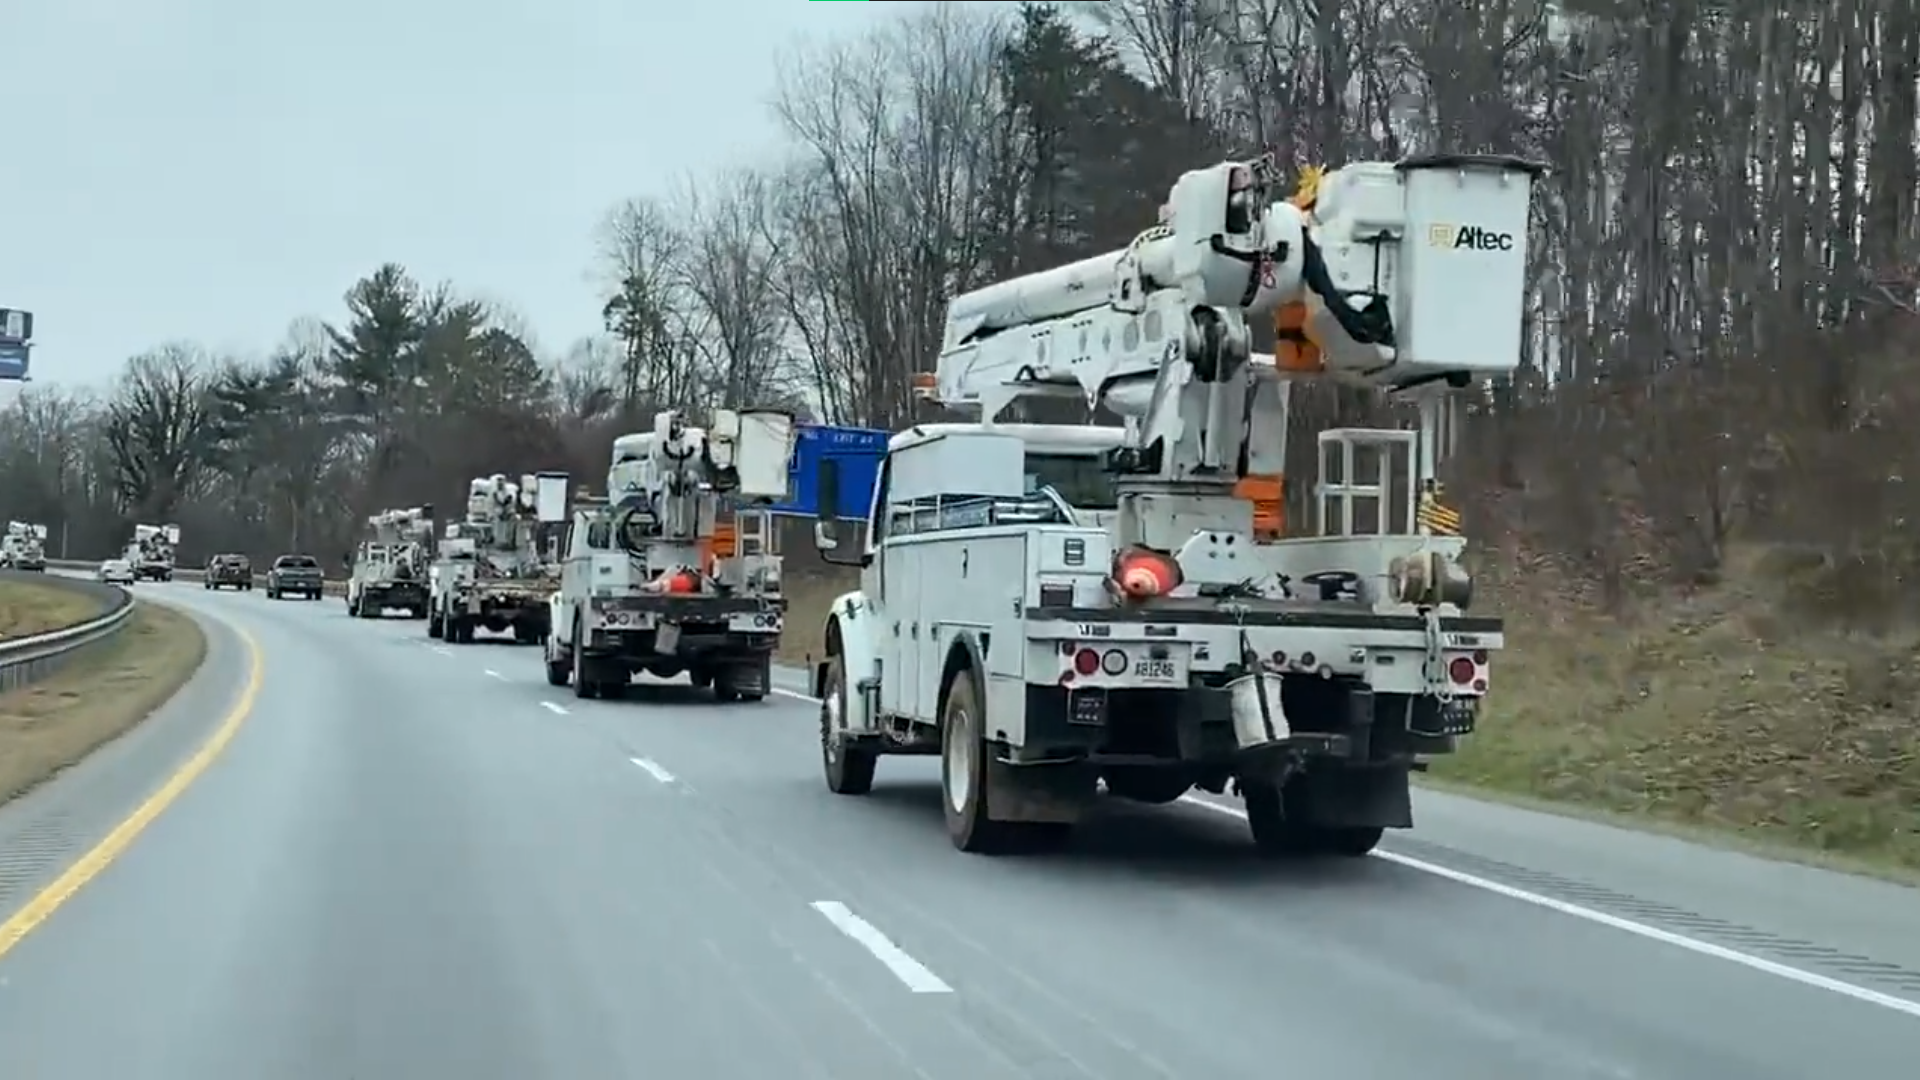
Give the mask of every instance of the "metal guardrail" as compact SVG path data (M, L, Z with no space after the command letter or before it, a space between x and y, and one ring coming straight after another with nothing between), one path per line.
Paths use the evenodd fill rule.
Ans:
M92 574L100 565L98 561L47 559L47 567L51 570ZM204 580L204 569L192 567L176 567L173 576L176 581L199 583ZM345 580L329 578L324 585L325 595L338 596L344 594ZM265 572L257 572L253 575L255 588L263 588L266 580Z
M127 591L118 587L68 577L22 572L0 571L0 582L30 584L63 589L91 596L101 601L102 614L71 627L20 638L0 638L0 692L8 691L46 677L94 645L109 640L127 625L134 610L133 598Z

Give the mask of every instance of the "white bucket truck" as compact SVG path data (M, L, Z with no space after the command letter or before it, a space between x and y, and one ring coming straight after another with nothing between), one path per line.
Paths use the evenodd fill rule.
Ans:
M831 560L862 566L861 588L836 599L825 621L826 658L814 670L826 783L838 794L865 794L882 755L939 755L948 833L962 851L1001 851L1063 838L1103 788L1114 797L1168 804L1193 789L1241 795L1256 844L1272 853L1361 855L1411 820L1409 773L1471 732L1504 631L1500 619L1467 613L1473 589L1434 476L1451 390L1514 370L1519 353L1530 190L1539 167L1508 158L1451 156L1347 166L1279 201L1269 161L1229 162L1183 175L1157 225L1124 250L955 297L930 396L979 420L911 429L891 440L861 547L850 551L830 519L816 524L816 541ZM1315 520L1309 534L1256 544L1250 504L1233 493L1242 476L1283 474L1289 379L1336 379L1419 404L1413 430L1340 429L1321 433ZM1112 493L1103 499L1081 471L1055 483L1068 427L995 423L1007 403L1040 395L1078 398L1121 415L1126 429L1099 433ZM1281 357L1252 354L1248 318L1274 318ZM831 461L820 467L821 505L833 506L838 484Z
M614 442L606 498L578 500L569 531L560 589L550 600L552 630L545 653L548 682L556 686L571 684L577 698L622 697L640 671L665 679L687 673L696 686L710 686L721 701L760 701L769 690L771 658L779 641L785 614L780 558L762 543L757 550L712 551L717 525L724 508L743 518L766 515L754 509L787 499L795 438L793 416L778 410L716 410L708 428L689 426L680 412L659 412L652 431L622 436Z

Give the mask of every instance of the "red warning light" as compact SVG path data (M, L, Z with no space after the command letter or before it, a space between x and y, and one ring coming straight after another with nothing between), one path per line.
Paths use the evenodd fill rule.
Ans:
M1113 583L1122 595L1136 600L1165 595L1180 585L1183 577L1178 563L1165 554L1145 548L1134 547L1123 550L1116 555L1111 576Z

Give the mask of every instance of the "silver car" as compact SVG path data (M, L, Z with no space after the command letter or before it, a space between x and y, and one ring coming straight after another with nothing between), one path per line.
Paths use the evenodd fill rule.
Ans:
M96 572L96 580L103 583L127 585L134 585L137 576L131 562L122 558L104 560Z

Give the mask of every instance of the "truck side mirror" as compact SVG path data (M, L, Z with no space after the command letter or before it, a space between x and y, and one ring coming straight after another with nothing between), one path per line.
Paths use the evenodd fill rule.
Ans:
M823 552L837 549L839 545L838 527L839 483L839 461L823 455L817 464L816 483L816 520L813 531L815 547Z

